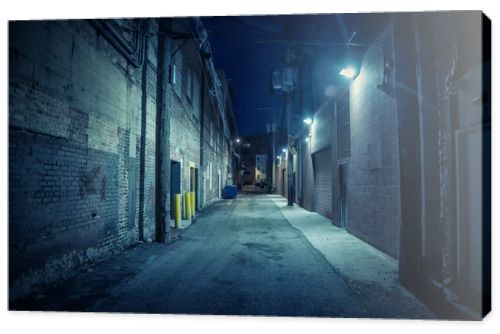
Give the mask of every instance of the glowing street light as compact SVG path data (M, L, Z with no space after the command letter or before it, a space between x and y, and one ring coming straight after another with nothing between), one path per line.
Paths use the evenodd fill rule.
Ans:
M282 150L283 153L286 153L287 151L286 147L285 149L284 147Z
M345 77L350 79L354 77L356 74L356 70L354 68L350 67L345 67L347 68L343 68L339 73L341 75Z
M305 142L308 143L310 142L310 137L309 136L305 138Z
M240 143L240 139L238 139L240 138L236 139L236 143Z
M306 117L303 121L303 123L307 125L311 125L313 123L313 119L309 117L307 119Z

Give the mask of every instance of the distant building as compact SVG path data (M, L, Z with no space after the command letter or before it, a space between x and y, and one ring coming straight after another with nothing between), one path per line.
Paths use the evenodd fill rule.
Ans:
M267 183L268 167L269 166L268 161L268 155L266 154L256 154L255 159L255 182L256 184L260 184Z

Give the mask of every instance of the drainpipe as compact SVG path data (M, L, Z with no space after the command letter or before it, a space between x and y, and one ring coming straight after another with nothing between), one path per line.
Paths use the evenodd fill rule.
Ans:
M171 64L171 40L170 36L172 29L172 19L168 18L159 18L158 37L157 81L156 100L156 137L155 170L156 191L155 202L155 235L156 241L161 243L170 242L170 113L168 107L168 99L171 95L173 90L171 84L168 79L168 71Z
M199 183L200 201L200 207L204 207L205 203L205 188L204 190L205 180L204 178L205 164L204 141L205 137L205 123L204 119L205 115L205 75L202 70L201 76L200 91L201 91L200 112L200 157L199 180L198 185Z
M144 51L145 40L146 32L141 37L141 32L142 22L139 26L139 31L137 31L134 40L134 46L132 47L127 43L113 27L112 25L105 20L94 20L87 20L123 57L131 64L136 68L141 67L143 59L140 53ZM142 48L142 51L139 46L139 44Z

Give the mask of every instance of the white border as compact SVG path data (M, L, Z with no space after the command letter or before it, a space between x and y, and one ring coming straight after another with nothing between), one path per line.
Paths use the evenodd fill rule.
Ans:
M59 0L3 0L0 5L0 35L2 39L0 55L4 78L0 83L2 113L1 150L1 191L2 243L2 253L0 260L2 271L0 325L4 333L42 332L59 333L145 333L149 332L168 333L178 332L219 333L315 333L322 332L351 333L358 331L368 333L387 333L387 330L408 333L426 333L430 331L465 333L481 330L492 332L498 331L500 320L499 312L494 311L481 323L467 322L378 320L253 317L141 315L22 312L7 312L7 217L8 172L7 168L8 128L7 92L8 66L7 20L20 19L36 19L105 17L178 16L244 14L276 14L350 12L482 9L493 20L493 54L495 59L498 36L497 21L500 15L495 1L478 0L472 1L446 1L426 0L413 1L365 0L334 1L308 0L295 1L287 0L237 0L173 1L163 0L117 1L87 0L83 1ZM499 237L495 225L499 216L498 190L499 180L493 172L492 217L493 236ZM493 171L500 171L498 160L498 118L493 109ZM500 296L495 281L498 271L499 248L493 240L493 309ZM493 64L493 83L500 77L497 65Z

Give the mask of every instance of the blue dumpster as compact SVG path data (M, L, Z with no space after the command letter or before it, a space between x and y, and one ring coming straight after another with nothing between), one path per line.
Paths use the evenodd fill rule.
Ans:
M228 185L224 187L224 198L228 199L232 199L236 198L237 194L237 187L233 185Z

